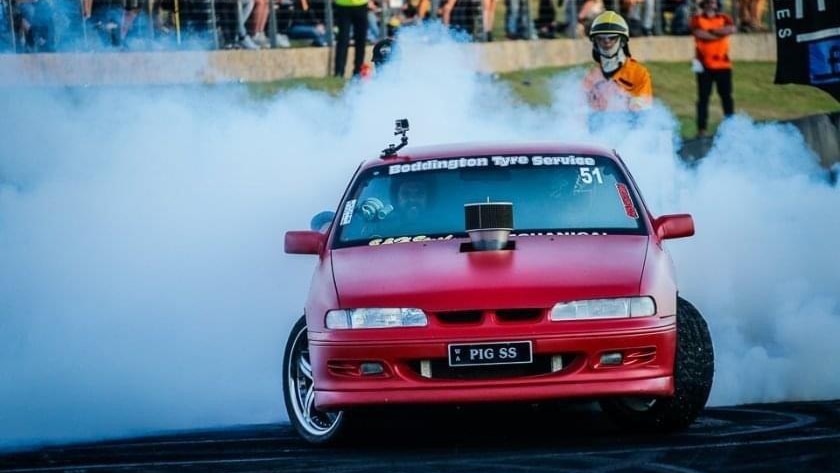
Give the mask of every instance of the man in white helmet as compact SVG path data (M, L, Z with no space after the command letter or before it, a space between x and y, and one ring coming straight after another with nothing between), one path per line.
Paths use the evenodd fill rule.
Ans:
M593 59L598 63L585 76L583 85L590 107L595 111L637 112L648 108L652 105L652 83L648 69L631 57L628 44L629 40L629 29L627 23L618 13L608 10L596 17L590 27L589 35L593 45Z

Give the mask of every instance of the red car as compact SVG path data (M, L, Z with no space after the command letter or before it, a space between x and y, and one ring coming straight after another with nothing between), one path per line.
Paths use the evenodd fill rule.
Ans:
M340 437L350 422L359 420L346 412L362 406L409 404L459 404L510 401L536 402L580 398L596 399L619 426L656 431L670 431L690 426L706 404L713 378L713 349L707 325L694 306L679 296L672 261L662 241L694 234L693 218L687 214L651 216L626 166L615 152L595 147L560 144L495 144L386 149L380 158L364 162L353 176L336 213L309 231L289 231L285 238L285 252L319 256L303 313L290 334L284 358L284 396L289 417L298 432L311 443L328 443Z

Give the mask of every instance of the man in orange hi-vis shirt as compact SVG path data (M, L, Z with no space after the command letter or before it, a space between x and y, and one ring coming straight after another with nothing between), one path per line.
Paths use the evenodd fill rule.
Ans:
M732 96L732 66L729 54L729 36L737 30L731 16L718 12L718 0L701 0L700 6L703 10L692 18L690 28L695 39L696 53L694 68L697 79L698 100L696 106L697 133L699 138L705 136L708 122L708 107L713 83L722 102L724 116L731 116L734 112L734 102Z
M593 45L592 55L598 65L589 70L584 79L583 86L590 108L595 111L634 112L649 108L652 104L652 84L649 72L644 66L631 57L628 44L629 40L629 29L625 20L615 11L605 11L594 19L590 28L589 35Z

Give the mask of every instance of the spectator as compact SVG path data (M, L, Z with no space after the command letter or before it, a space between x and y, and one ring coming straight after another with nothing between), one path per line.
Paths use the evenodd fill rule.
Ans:
M447 0L442 8L447 8L447 5L451 5L448 23L444 22L444 24L448 24L453 30L464 36L469 36L473 38L483 36L484 28L485 23L481 20L482 16L482 10L485 0Z
M669 33L672 35L687 35L691 34L690 24L690 20L692 16L692 4L691 0L674 0L672 6L673 6L672 15L669 27Z
M161 0L169 4L172 15L172 23L175 30L176 40L183 39L187 47L216 47L220 41L225 48L234 46L236 33L233 26L236 22L235 1L219 2L193 0L189 1L177 0Z
M629 25L631 36L651 36L653 32L655 13L655 0L626 0L626 9L629 20Z
M353 32L354 50L353 77L359 77L364 63L366 43L366 33L368 29L368 0L335 0L335 9L334 13L338 30L334 66L334 76L344 78L350 41L350 33Z
M577 36L588 36L590 31L590 27L593 21L600 15L606 11L603 0L586 0L578 11L577 20L578 23ZM573 2L575 0L567 0L567 3Z
M442 0L439 9L438 13L440 17L442 24L447 25L452 25L452 13L456 4L456 0Z
M174 5L174 0L149 0L153 2L152 11L152 27L156 37L160 40L169 41L174 40L174 17L173 13Z
M311 46L322 47L327 44L326 37L326 30L324 24L316 15L313 8L310 7L309 0L293 0L283 11L283 21L281 26L281 30L285 31L286 36L291 39L304 40L311 40Z
M493 41L493 28L495 21L495 13L497 2L497 0L482 0L483 15L482 16L482 23L484 38L487 41Z
M401 9L401 25L409 25L418 24L426 20L429 16L431 9L431 0L405 0Z
M368 5L368 28L366 34L367 42L373 44L379 40L380 36L379 15L381 15L382 11L374 0L369 0Z
M732 18L728 15L718 12L718 0L700 0L701 12L693 16L691 22L691 28L695 39L696 53L694 64L698 87L697 116L697 133L698 137L706 136L708 121L708 106L713 83L721 100L724 116L729 118L734 112L734 104L732 96L732 66L729 54L729 36L734 33L736 29Z
M741 32L755 32L767 30L763 23L764 12L766 11L766 0L739 0L739 19Z
M125 47L126 39L134 26L136 20L141 10L141 4L140 0L124 0L123 7L123 17L120 30L120 42Z
M7 0L0 0L0 51L4 51L11 48L12 44L12 33L9 29L11 22L10 12L11 12L10 6L7 2Z
M265 34L266 27L269 16L269 0L255 0L254 7L251 17L252 20L251 37L255 44L262 48L270 48L270 43Z
M251 50L259 49L259 47L253 40L248 33L246 27L248 21L254 9L255 4L255 0L236 0L236 14L237 30L239 45L243 48Z
M605 11L592 22L589 35L593 45L592 54L597 64L585 76L583 85L591 110L598 111L636 112L649 108L652 104L652 83L648 70L632 58L629 49L629 29L625 20L615 11Z
M50 20L52 25L53 33L54 50L69 50L79 48L81 41L82 9L84 4L79 0L48 0L52 14Z
M537 30L536 34L538 38L552 39L555 38L558 30L558 24L556 19L557 13L555 4L555 0L539 0L538 5L538 15L534 22L535 26Z
M526 2L529 0L505 0L506 7L505 18L505 25L506 35L508 39L528 39L528 25L530 21L529 14L529 6Z
M372 53L372 62L363 65L361 76L364 79L369 79L375 75L377 69L381 68L390 61L395 47L395 40L392 38L385 38L375 43Z
M22 49L27 52L51 52L55 50L54 24L53 21L53 8L47 0L18 0L17 3L21 16L21 32L20 36Z
M376 43L373 48L372 59L373 64L377 67L381 67L390 61L396 46L394 39L390 38L384 38Z
M125 13L125 9L122 0L94 0L91 6L90 19L101 40L101 46L121 47L123 38L123 26Z

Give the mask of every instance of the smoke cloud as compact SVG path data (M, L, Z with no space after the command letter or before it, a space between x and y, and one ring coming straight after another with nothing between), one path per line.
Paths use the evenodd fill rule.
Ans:
M711 324L717 357L713 404L833 398L840 396L840 379L827 361L840 357L834 338L840 331L840 255L833 238L840 230L840 191L826 183L825 174L794 127L756 123L741 115L722 125L710 155L691 168L676 158L677 126L673 115L661 104L640 121L588 124L579 90L582 69L560 75L554 80L555 99L552 108L532 108L518 103L504 86L475 71L468 51L457 48L433 29L405 35L396 58L370 81L350 85L338 98L304 90L286 91L269 100L255 101L240 87L178 89L20 90L0 96L6 120L0 131L0 351L0 448L35 443L107 438L155 431L285 421L280 369L286 335L301 312L314 260L282 254L283 232L307 227L312 214L334 207L356 166L395 140L391 133L394 118L410 118L412 145L457 141L522 140L593 142L616 148L627 161L654 213L692 212L698 235L669 243L680 277L682 295L695 303Z

